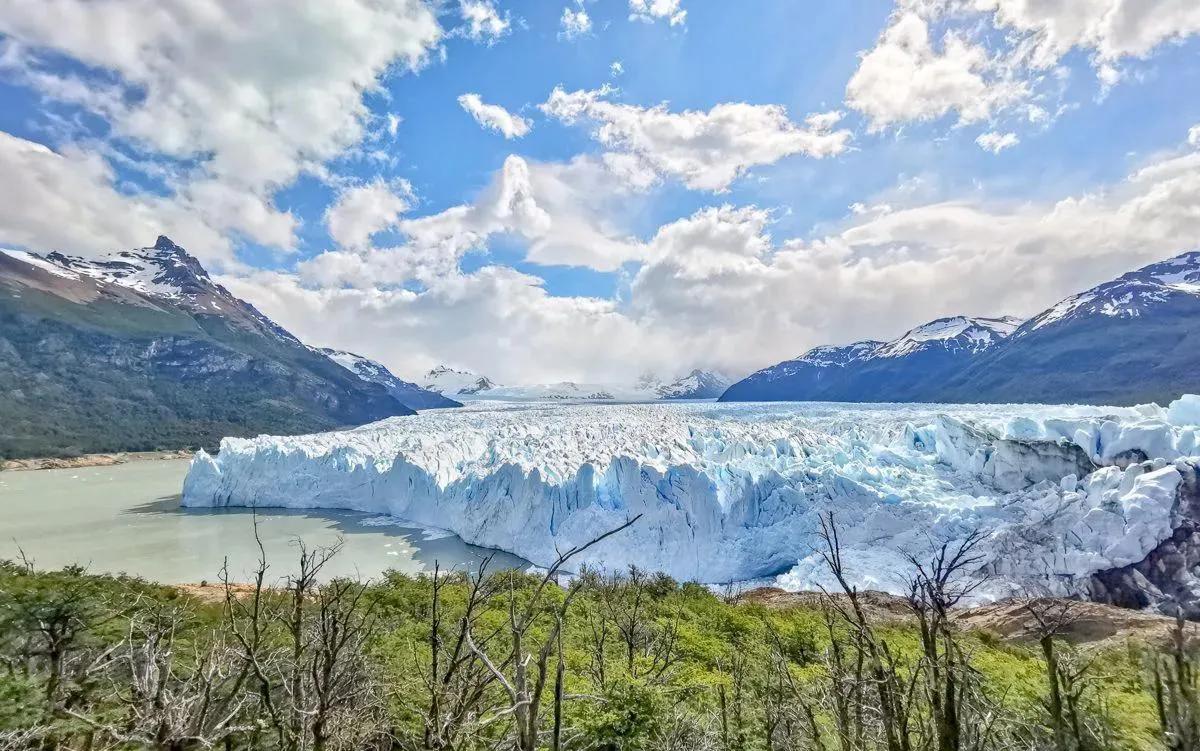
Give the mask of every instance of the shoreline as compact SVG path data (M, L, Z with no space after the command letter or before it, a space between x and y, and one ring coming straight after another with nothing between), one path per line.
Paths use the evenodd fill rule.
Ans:
M66 469L110 466L141 461L157 461L183 459L190 459L196 452L189 450L171 450L169 451L122 452L84 454L77 457L48 457L0 460L0 471L31 471L53 469Z

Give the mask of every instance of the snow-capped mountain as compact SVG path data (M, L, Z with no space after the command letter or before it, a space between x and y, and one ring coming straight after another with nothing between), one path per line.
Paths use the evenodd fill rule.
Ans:
M842 347L819 346L794 359L765 369L731 386L721 397L723 401L779 400L1094 403L1108 404L1167 403L1183 394L1200 391L1200 251L1193 251L1144 267L1067 298L1027 320L956 317L940 319L918 327L891 342L864 341Z
M1012 335L1022 321L1012 317L995 318L954 316L935 320L912 329L896 339L884 342L869 340L842 346L822 345L809 350L799 357L759 371L731 386L721 397L721 401L765 401L788 400L813 401L936 401L936 391L947 376L960 372L972 360Z
M550 383L505 386L469 371L440 366L430 371L424 379L426 389L471 400L512 401L609 402L647 402L662 399L692 399L715 398L727 387L728 379L712 372L697 370L672 383L664 384L653 374L644 374L633 383L563 381Z
M327 357L344 368L356 374L364 381L381 385L399 402L414 410L461 407L461 403L448 398L439 393L427 390L413 383L404 381L395 376L387 367L377 361L350 352L328 348L311 348Z
M459 370L443 365L434 368L425 375L423 388L427 390L445 395L458 396L465 396L478 395L496 388L497 384L485 376L481 376L466 370Z
M1118 278L1067 298L1030 320L1018 335L1025 336L1036 330L1093 316L1124 318L1136 318L1145 313L1152 313L1173 299L1200 298L1200 251L1193 251L1125 274Z
M0 404L0 455L25 456L214 445L224 436L264 433L297 433L360 424L385 417L413 413L379 385L366 382L323 355L313 353L286 330L212 280L198 260L164 236L151 246L92 260L56 253L42 256L21 251L0 251L0 380L7 390Z
M898 339L882 344L868 355L874 358L891 358L906 357L917 353L930 351L979 353L991 347L1001 340L1011 335L1022 322L1019 318L1008 316L997 318L955 316L935 320L911 330Z
M1200 252L1193 251L1144 267L1067 298L1027 321L1001 346L972 362L961 375L947 382L942 395L946 400L967 401L1075 402L1118 404L1154 402L1165 403L1184 393L1200 391Z
M687 375L669 384L659 385L654 390L661 399L714 399L720 396L729 387L730 379L716 372L694 369Z
M13 250L4 251L10 258L21 261L62 280L60 287L77 281L82 288L95 289L97 294L131 299L128 294L145 298L204 317L216 316L233 327L298 343L295 337L260 312L252 305L236 297L212 279L197 259L165 236L160 236L154 246L116 252L103 259L95 260L53 252L44 256Z

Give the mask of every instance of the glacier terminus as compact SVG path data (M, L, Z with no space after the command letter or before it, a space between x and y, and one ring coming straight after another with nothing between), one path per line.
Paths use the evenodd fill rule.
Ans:
M509 551L544 566L562 549L583 543L641 513L636 524L585 552L577 563L610 570L635 565L686 580L717 583L774 577L781 587L808 590L828 583L817 552L819 514L833 511L855 584L902 592L909 555L920 557L936 546L962 540L978 529L985 537L979 570L983 597L1025 592L1084 595L1106 575L1141 564L1183 524L1190 504L1199 505L1196 455L1200 453L1200 397L1186 396L1166 407L837 404L519 404L479 401L462 410L388 419L350 430L301 436L225 439L218 454L197 453L185 482L183 501L187 506L244 506L345 509L379 513L453 532L470 543Z

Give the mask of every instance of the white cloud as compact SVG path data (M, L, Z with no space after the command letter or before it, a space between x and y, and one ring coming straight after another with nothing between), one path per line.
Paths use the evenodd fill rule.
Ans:
M184 204L152 196L129 196L114 189L114 172L102 157L71 148L59 154L40 144L0 132L0 190L0 237L5 245L91 255L152 244L158 234L167 234L186 246L207 263L225 267L232 266L232 250L221 229L206 222L202 213L188 209Z
M328 0L324 2L213 0L200 4L186 0L51 0L35 3L6 0L0 6L0 32L8 38L5 59L8 74L38 89L47 97L76 104L109 121L115 137L159 158L178 160L170 184L180 198L216 216L232 208L224 222L258 240L289 248L295 220L271 206L273 191L361 142L369 115L363 98L389 70L419 67L442 35L434 12L422 0ZM88 70L71 73L53 73L42 61L51 52L77 59Z
M907 10L895 14L874 48L864 55L846 90L846 103L869 118L872 131L905 121L935 119L957 110L961 121L970 122L988 118L997 110L1015 102L1024 92L1020 85L1000 78L995 64L984 47L957 33L946 33L937 49L931 40L929 24L918 12Z
M833 130L838 118L831 113L810 119L803 128L791 121L784 106L737 103L718 104L709 111L670 112L664 104L649 108L607 101L614 90L606 86L597 90L567 92L557 87L540 109L567 124L594 123L592 137L607 149L606 163L632 185L643 187L663 177L677 178L693 190L726 191L731 183L752 166L771 164L787 156L800 153L819 158L843 152L851 138L848 130Z
M531 122L527 119L511 113L501 106L484 103L477 93L466 93L458 97L458 101L461 107L473 117L481 126L500 133L507 139L511 139L523 137L530 131L532 126Z
M1043 101L1061 96L1064 57L1074 49L1086 52L1100 82L1100 97L1126 77L1118 63L1126 59L1147 57L1164 44L1200 33L1200 4L1190 0L1076 0L1045 2L1038 0L899 0L876 46L865 53L847 87L847 104L868 117L873 131L911 121L931 120L956 112L959 123L972 123L1004 113L1039 123L1051 117Z
M576 9L569 6L564 7L560 22L562 29L560 37L571 40L590 33L592 28L592 22L590 17L583 6L579 5Z
M623 63L618 60L612 62L610 65L610 75L613 77L618 77L624 74L625 70Z
M386 129L388 134L391 138L395 138L397 136L400 124L403 122L403 118L395 113L387 113L386 118Z
M1187 141L1191 146L1200 147L1200 125L1190 127L1188 134Z
M651 23L658 20L666 20L670 26L678 26L686 23L687 11L681 9L680 0L629 0L630 20Z
M493 3L489 0L460 0L460 10L461 16L466 25L463 31L466 36L475 41L493 44L511 31L511 23L507 13L501 15Z
M475 272L436 280L423 291L322 288L307 287L294 275L264 272L245 277L224 277L218 280L312 343L343 347L380 359L402 377L416 379L435 365L448 362L465 365L505 383L545 381L625 378L627 364L670 344L665 337L646 332L618 311L613 301L584 297L551 296L540 279L501 266L486 266Z
M645 258L647 246L631 237L612 218L631 197L599 162L581 157L565 164L532 162L511 155L473 203L458 205L432 215L402 219L388 224L406 238L403 244L393 247L373 247L364 242L343 242L341 249L325 252L298 265L305 282L322 286L348 286L362 289L400 285L413 279L429 284L458 274L459 261L470 251L485 251L491 238L505 234L525 241L527 259L538 264L583 266L603 271L615 271L627 262ZM353 237L362 240L361 230ZM364 223L355 226L377 226Z
M1073 0L1069 2L1033 2L1029 0L974 0L969 4L972 10L993 13L996 26L1020 34L1020 51L1036 66L1046 68L1055 65L1069 51L1076 48L1093 52L1098 66L1128 57L1144 57L1165 42L1200 33L1200 5L1190 0Z
M338 246L344 248L367 248L374 234L396 226L402 214L409 209L412 192L411 186L403 181L392 184L377 178L372 182L347 188L340 193L335 201L325 212L325 222L330 235Z
M256 275L233 286L271 315L315 341L362 348L409 375L440 361L453 361L510 382L631 378L647 368L665 372L700 365L742 373L786 358L816 344L896 335L915 324L950 313L1029 315L1066 296L1142 264L1193 248L1200 233L1200 153L1191 148L1159 157L1110 187L1053 202L1006 205L980 199L913 202L922 192L904 188L888 196L889 207L860 205L838 230L809 240L778 241L771 236L771 213L756 207L710 207L661 227L644 243L629 241L625 248L643 261L618 301L551 296L536 278L493 266L467 275L451 266L419 292L382 288L370 278L419 247L475 233L471 241L483 248L495 227L526 227L532 236L547 237L565 209L543 200L544 182L566 167L513 162L475 204L421 219L403 221L413 239L405 251L359 259L364 284L349 289L297 275ZM586 202L590 194L579 175L571 174L576 193L565 200ZM573 167L600 180L598 167Z
M982 134L976 138L976 144L985 150L997 154L1001 151L1019 144L1020 140L1015 133L1010 132L1002 133L990 131Z

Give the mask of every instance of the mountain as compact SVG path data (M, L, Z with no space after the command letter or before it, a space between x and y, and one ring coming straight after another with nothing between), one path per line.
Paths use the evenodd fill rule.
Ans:
M442 408L461 407L461 403L448 398L437 392L427 390L415 384L401 380L393 374L381 363L351 352L320 347L317 351L358 376L362 380L383 386L395 399L405 406L415 410Z
M720 401L839 401L862 402L913 401L919 402L939 401L947 379L957 376L985 353L1001 344L1016 331L1022 321L1013 317L993 318L955 316L935 320L913 329L893 341L863 341L844 346L819 346L808 351L799 357L759 371L732 385L720 397Z
M570 381L563 381L554 383L496 387L479 394L479 397L493 400L516 401L538 401L547 400L570 401L648 401L654 398L653 393L642 390L635 386L598 383L581 383Z
M661 385L656 388L657 395L663 399L714 399L720 397L730 384L730 380L724 376L714 372L695 369L686 376L666 385Z
M473 372L438 366L429 372L424 379L426 390L474 399L501 401L601 401L642 402L663 399L693 399L716 398L727 387L728 379L710 371L694 370L688 375L670 384L663 384L652 373L643 374L635 383L584 383L572 381L525 385L503 386Z
M0 380L6 387L0 403L0 456L17 457L215 445L223 437L275 433L307 433L413 413L378 384L365 382L322 354L312 352L287 331L213 281L197 259L163 236L153 246L117 253L99 261L51 253L45 256L18 251L0 251Z
M486 377L477 375L468 371L458 370L442 365L434 368L425 376L423 389L441 394L458 395L468 396L481 394L497 387L497 384Z
M1185 393L1200 391L1200 252L1189 252L1126 274L1067 298L1026 322L1002 346L988 352L945 385L943 398L956 401L1033 402L1077 402L1111 404L1167 403Z

